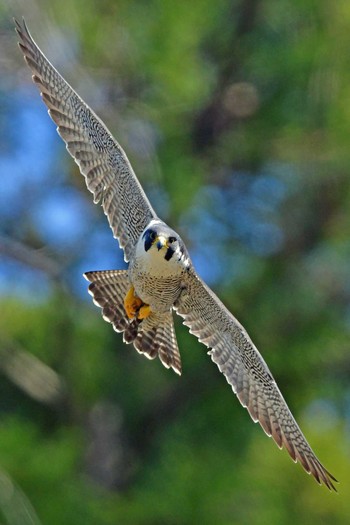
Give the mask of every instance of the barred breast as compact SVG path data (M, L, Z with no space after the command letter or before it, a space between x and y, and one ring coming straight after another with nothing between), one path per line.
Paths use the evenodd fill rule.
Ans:
M129 268L129 272L130 280L134 287L137 296L141 298L144 303L149 304L154 312L163 312L167 311L173 306L174 302L178 299L181 292L182 278L183 270L178 273L167 275L155 272L144 271L142 265L138 259L135 259Z

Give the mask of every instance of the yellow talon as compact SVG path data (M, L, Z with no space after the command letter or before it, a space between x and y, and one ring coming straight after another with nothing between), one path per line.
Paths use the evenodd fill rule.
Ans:
M141 320L149 316L151 312L150 306L144 303L139 297L135 295L135 291L133 286L131 286L126 295L124 299L124 307L127 315L129 319L133 319L136 317Z
M138 315L137 314L138 319L143 319L148 317L151 313L151 309L150 305L146 304L143 304L139 310Z
M133 319L135 317L137 313L144 303L142 301L139 297L135 296L135 291L133 286L131 286L126 295L124 299L124 307L127 315L129 319Z

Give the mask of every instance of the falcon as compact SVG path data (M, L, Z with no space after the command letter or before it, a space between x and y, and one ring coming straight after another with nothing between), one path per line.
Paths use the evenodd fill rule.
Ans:
M173 311L183 318L191 333L209 348L208 354L223 374L241 403L248 411L253 421L259 423L268 436L272 436L279 448L285 447L293 460L298 463L320 483L335 491L334 484L337 480L320 462L311 448L290 411L267 365L244 328L197 274L181 237L157 216L139 182L124 151L104 124L50 63L31 37L24 20L22 24L15 20L20 47L51 118L57 125L57 131L64 141L68 151L78 165L95 203L101 203L114 236L123 250L125 261L129 263L128 270L91 271L85 274L94 303L101 307L103 317L118 332L122 332L124 341L133 344L136 350L150 359L158 357L163 365L181 375L181 360L173 323Z

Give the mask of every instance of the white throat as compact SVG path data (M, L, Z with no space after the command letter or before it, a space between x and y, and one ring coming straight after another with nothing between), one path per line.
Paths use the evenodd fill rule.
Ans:
M142 239L137 243L136 250L136 259L140 269L151 275L158 276L162 276L179 275L184 271L185 265L181 252L178 246L175 249L175 251L170 259L166 260L165 256L167 251L167 247L163 247L159 251L156 244L152 245L148 251L145 251L143 239Z

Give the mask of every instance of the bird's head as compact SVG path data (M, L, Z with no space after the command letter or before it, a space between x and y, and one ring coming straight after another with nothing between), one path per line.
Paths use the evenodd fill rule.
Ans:
M179 248L179 241L177 235L169 235L169 232L163 231L158 227L152 226L145 231L142 237L144 244L144 249L147 253L150 249L155 249L163 254L164 258L169 261L174 255Z
M161 260L183 266L189 264L188 254L183 242L176 232L169 228L165 223L159 222L153 222L146 228L141 237L142 249L150 258Z

